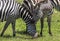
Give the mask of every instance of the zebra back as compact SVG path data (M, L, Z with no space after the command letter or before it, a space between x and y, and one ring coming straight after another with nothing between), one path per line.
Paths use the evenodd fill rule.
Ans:
M35 19L34 21L36 14L34 16L32 12L29 11L31 10L29 10L24 6L19 4L14 0L0 0L1 5L0 8L0 13L1 21L9 20L10 17L11 19L12 20L17 18L21 18L20 17L27 23L28 21L28 23L32 23L32 20L34 23ZM8 19L7 20L7 18L8 18Z

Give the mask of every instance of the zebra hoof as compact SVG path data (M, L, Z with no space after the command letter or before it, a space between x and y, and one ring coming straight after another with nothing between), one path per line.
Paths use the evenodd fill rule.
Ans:
M49 33L51 37L52 35L53 37L52 33Z
M38 33L34 33L36 34L31 38L37 38L39 36Z

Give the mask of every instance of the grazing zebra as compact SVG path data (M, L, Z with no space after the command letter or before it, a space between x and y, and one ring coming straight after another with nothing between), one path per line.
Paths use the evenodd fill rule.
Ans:
M27 9L26 9L25 5L24 7L22 3L22 5L18 4L15 0L0 0L0 18L2 22L5 21L7 22L5 24L3 30L1 34L2 37L4 33L10 23L12 24L13 34L14 37L15 35L15 23L17 18L22 18L24 20L27 25L28 26L34 28L35 28L35 21L34 18L36 18L36 14L32 15L34 14L32 13ZM30 30L30 31L29 35L30 33L33 37L35 35L36 37L35 32L36 34L36 30L34 29L35 30Z
M41 1L39 2L36 1L36 0L25 0L23 1L23 6L25 6L28 10L30 10L30 12L32 12L32 13L36 13L36 16L35 16L36 18L35 18L35 25L39 18L39 14L37 14L39 10L40 4L39 3L41 3L44 2L44 0ZM26 28L26 32L30 31L30 30L36 30L36 27L35 28L30 27L28 25L26 25L27 28ZM38 35L38 33L35 34ZM36 4L38 4L38 6ZM33 15L35 15L33 14ZM37 16L37 17L36 16Z
M40 33L42 37L42 35L43 23L43 19L46 15L48 19L47 18L48 22L49 30L49 34L51 34L50 25L51 20L50 22L51 19L50 17L51 17L53 7L50 1L48 3L47 0L45 0L41 1L40 6L40 7L37 11L36 7L37 9L37 5L35 8L35 4L37 4L36 1L32 2L32 0L24 0L24 2L23 2L26 6L27 9L31 10L32 13L36 8L37 16L38 14L39 18L36 19L39 19L40 17L41 22L41 33ZM27 27L27 31L28 29L30 27ZM27 3L28 3L28 4L27 5ZM32 7L34 8L31 8Z
M40 5L40 10L39 10L39 13L38 10L36 12L37 12L37 14L40 17L40 21L41 21L41 32L40 33L41 36L42 36L42 31L44 26L43 25L44 25L44 18L47 17L48 27L49 27L49 33L51 35L53 34L51 33L51 18L53 13L53 7L57 7L58 8L59 7L60 10L60 0L43 0L44 2L41 3ZM34 1L34 3L31 2L27 0L28 1L24 0L24 4L28 5L26 7L28 7L28 9L30 9L32 11L32 9L31 6L34 8L34 6L31 5L36 5L34 3L36 3L36 1L39 1L39 0ZM29 27L26 27L29 28ZM35 10L35 9L33 11ZM27 3L28 3L28 4ZM36 8L36 7L35 8Z

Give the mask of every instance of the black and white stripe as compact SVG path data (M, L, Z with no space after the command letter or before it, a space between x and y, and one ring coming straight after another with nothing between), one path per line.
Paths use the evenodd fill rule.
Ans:
M35 22L34 17L36 17L32 14L34 13L32 13L27 9L26 9L25 5L24 7L22 3L22 5L18 4L15 0L0 0L0 15L1 21L7 20L6 21L6 22L2 32L1 35L1 37L10 23L12 24L13 34L14 37L15 35L15 23L17 18L22 18L27 24L32 23L34 23Z
M24 0L23 2L24 6L25 4L27 8L28 7L30 9L34 6L36 5L35 0Z
M48 20L49 32L50 35L52 34L50 29L50 24L51 24L51 16L53 12L53 7L51 3L49 0L44 0L44 1L42 1L43 2L37 3L40 4L40 8L38 10L36 10L37 11L37 15L36 16L38 15L40 17L36 19L39 19L40 18L40 21L41 21L41 31L40 33L42 37L43 23L44 23L44 18L47 17L47 20ZM31 7L33 5L33 9L34 9L34 7L36 8L37 6L35 7L35 5L33 5L34 3L30 2L30 7L25 2L29 3L28 1L26 1L24 2L27 6L26 7L30 8L30 10L32 11L32 8ZM33 11L34 11L34 10ZM35 28L34 28L35 29Z
M56 7L54 8L60 11L60 0L50 0L52 5L54 6L52 7Z
M50 0L52 3L53 4L56 6L56 5L60 5L60 0Z
M26 10L30 10L30 12L32 12L34 16L35 23L38 21L39 17L37 13L39 9L38 2L37 4L35 0L24 0L23 2L23 6L24 6L28 9ZM26 31L30 34L31 34L35 35L36 31L36 25L34 24L28 24L26 25L27 29L26 27L27 30Z
M43 23L44 23L44 18L47 17L47 21L48 21L48 27L49 27L49 34L52 35L52 33L51 33L51 18L53 13L53 7L57 7L56 9L58 8L58 9L60 9L60 0L44 0L45 1L40 4L40 9L37 15L40 17L40 21L41 21L41 31L40 33L42 37ZM27 9L30 9L32 11L32 9L34 9L34 7L36 2L32 0L32 1L31 0L29 1L29 0L24 0L24 3L25 4ZM33 7L33 8L30 8ZM27 3L29 3L27 4ZM33 1L33 2L32 1ZM33 6L32 6L33 5Z
M14 0L0 0L1 5L0 6L1 9L0 9L1 14L0 12L1 16L0 16L2 21L3 21L7 14L7 13L11 13L14 9L15 8L15 4L16 4ZM2 7L3 8L1 8L1 7Z
M23 4L29 11L30 9L32 13L36 8L37 7L36 4L37 4L35 0L24 0L23 3Z

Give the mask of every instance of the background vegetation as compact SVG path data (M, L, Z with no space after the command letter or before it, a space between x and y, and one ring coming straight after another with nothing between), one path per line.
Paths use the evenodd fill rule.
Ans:
M24 31L26 30L26 26L23 20L21 19L17 19L16 22L16 36L14 37L12 36L13 32L12 34L12 28L10 24L9 26L5 32L3 37L0 37L0 41L60 41L60 12L54 9L54 14L53 12L52 19L51 28L53 36L50 36L48 33L48 26L46 21L46 17L45 19L43 32L43 37L39 37L35 39L31 39L31 36L25 34ZM38 21L36 25L37 31L40 35L40 21ZM5 23L6 22L0 22L0 32L1 32ZM23 1L21 0L16 0L21 3Z

